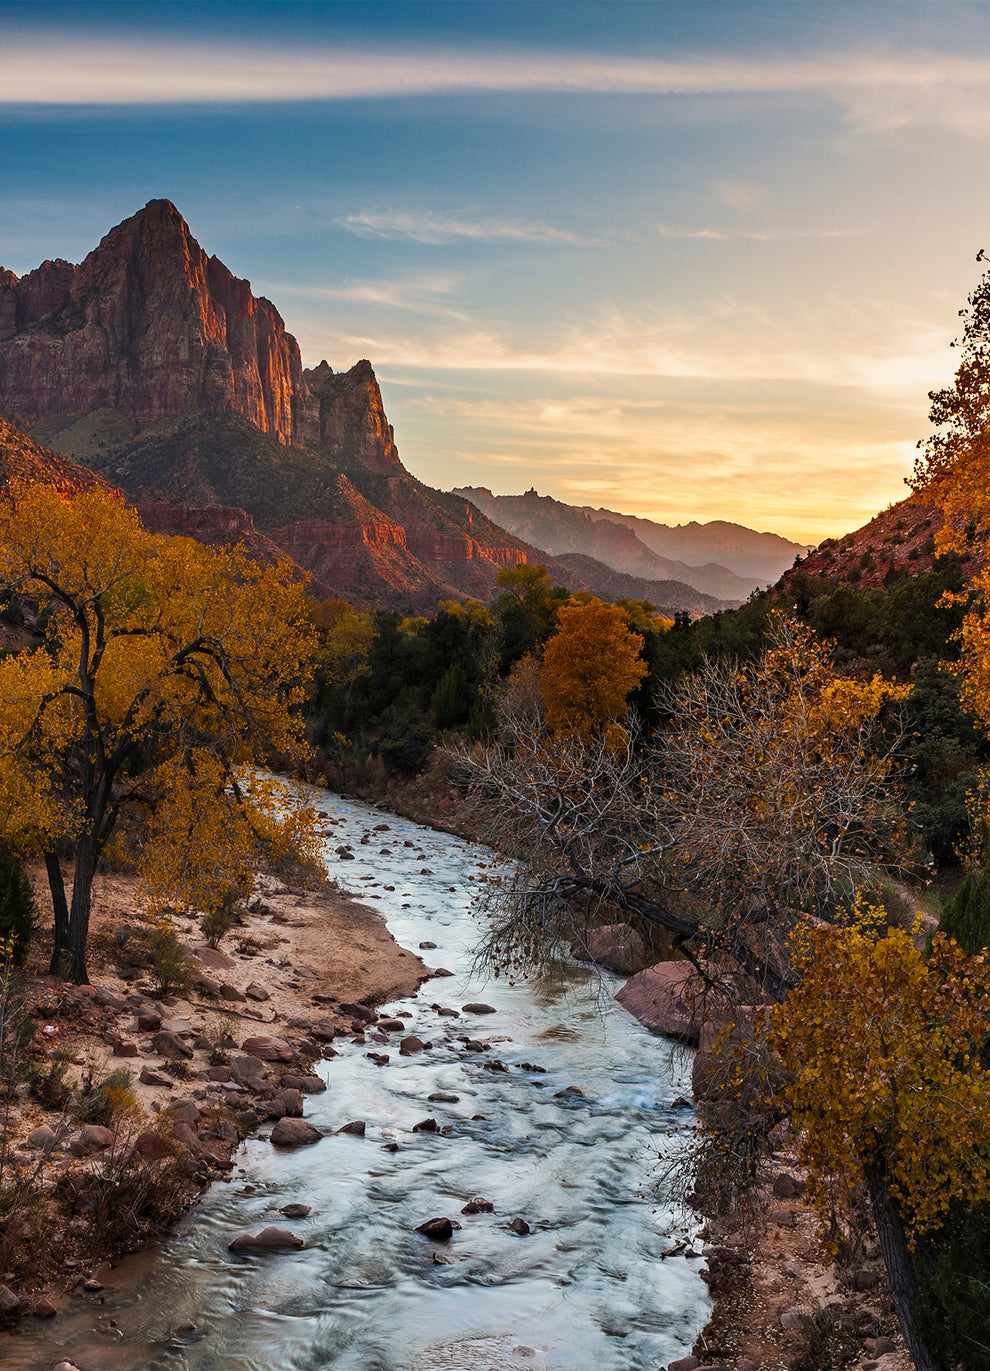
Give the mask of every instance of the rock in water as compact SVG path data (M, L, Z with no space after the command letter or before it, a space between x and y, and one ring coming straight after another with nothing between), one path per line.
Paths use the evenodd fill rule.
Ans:
M290 1148L311 1145L321 1140L322 1135L318 1129L305 1120L286 1116L278 1120L272 1130L271 1141L275 1146Z
M436 1217L425 1222L417 1227L416 1231L423 1234L434 1241L445 1242L451 1239L453 1231L453 1225L451 1219L444 1217Z
M283 1250L300 1250L305 1246L304 1241L300 1236L280 1227L270 1225L257 1234L244 1233L232 1240L228 1246L229 1251L260 1250L278 1251Z

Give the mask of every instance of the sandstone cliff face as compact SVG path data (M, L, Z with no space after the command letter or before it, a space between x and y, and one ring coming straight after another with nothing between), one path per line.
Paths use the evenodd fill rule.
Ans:
M280 442L325 446L330 456L382 470L398 466L398 456L371 365L366 360L339 376L325 362L304 376L298 346L272 302L253 295L248 282L234 276L216 257L207 257L173 204L158 199L112 230L79 267L62 260L45 263L22 279L0 268L0 408L26 422L110 407L142 425L196 411L239 414Z

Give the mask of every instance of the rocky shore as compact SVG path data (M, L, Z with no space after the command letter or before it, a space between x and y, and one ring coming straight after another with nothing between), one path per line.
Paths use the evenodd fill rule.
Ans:
M379 1018L374 1007L412 995L435 971L393 940L376 911L338 892L309 890L271 878L258 878L243 920L215 950L204 943L195 920L177 920L177 932L192 967L181 993L159 994L148 949L150 928L140 918L130 877L104 876L95 892L90 987L70 987L43 974L44 930L28 966L26 1005L34 1027L33 1076L61 1073L77 1093L129 1071L113 1117L104 1122L70 1121L26 1080L16 1090L7 1121L8 1172L34 1176L39 1202L25 1218L23 1260L10 1248L0 1276L0 1316L8 1325L100 1301L106 1263L161 1234L210 1183L226 1180L239 1141L268 1125L273 1147L304 1147L321 1136L305 1119L307 1095L326 1089L314 1063L335 1056L334 1040L358 1038L381 1057L418 1051L400 1016ZM899 1337L875 1240L869 1233L840 1266L823 1251L804 1194L804 1180L785 1142L764 1193L754 1197L758 1221L745 1223L717 1212L705 1213L703 1271L714 1309L690 1356L671 1363L670 1371L720 1367L738 1371L910 1371L912 1363ZM628 977L618 999L652 1029L690 1043L704 1040L706 1027L683 1001L684 962L662 960L628 927L605 930L575 953ZM106 1199L140 1174L151 1213L136 1216L126 1238L105 1222ZM471 824L454 803L438 812L439 827L464 830ZM256 1246L292 1240L289 1228L242 1235ZM361 840L387 842L387 814Z
M154 929L140 918L133 879L114 874L97 879L91 930L90 985L73 986L47 975L44 918L26 967L23 1008L34 1031L6 1112L4 1184L19 1186L19 1201L7 1226L0 1277L0 1327L25 1317L52 1318L66 1301L99 1300L100 1269L123 1253L161 1235L210 1182L226 1179L240 1141L270 1123L272 1146L297 1147L320 1137L304 1119L306 1096L326 1090L314 1063L334 1056L333 1039L361 1037L402 1052L402 1020L379 1022L373 1006L412 995L433 973L417 955L398 946L376 911L333 889L315 890L258 877L243 920L216 949L205 944L195 920L175 920L182 958L181 987L163 994L150 949ZM41 870L32 872L42 910L46 903Z

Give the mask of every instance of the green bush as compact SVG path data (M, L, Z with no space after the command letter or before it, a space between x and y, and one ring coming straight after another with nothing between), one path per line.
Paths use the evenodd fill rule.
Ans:
M5 846L0 845L0 942L10 937L14 938L13 957L14 965L23 965L34 927L35 902L32 888L19 862Z
M915 1329L941 1364L971 1371L990 1371L990 1208L985 1206L972 1211L956 1201L941 1230L920 1240L916 1258L920 1290L915 1319Z

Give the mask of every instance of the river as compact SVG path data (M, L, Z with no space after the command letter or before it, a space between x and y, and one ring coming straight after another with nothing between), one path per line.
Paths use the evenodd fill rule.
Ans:
M392 1048L338 1041L341 1055L319 1067L330 1088L306 1101L306 1117L328 1134L317 1145L286 1154L259 1136L241 1148L231 1183L214 1185L159 1249L124 1261L108 1276L106 1304L28 1324L6 1344L11 1371L46 1371L67 1355L84 1371L487 1371L653 1371L688 1352L709 1308L697 1261L678 1255L659 1260L685 1216L656 1189L656 1155L664 1135L691 1122L674 1100L689 1094L688 1065L615 1005L597 977L575 966L565 989L472 980L472 955L480 930L471 908L494 860L486 849L326 793L316 797L334 821L327 849L350 842L355 861L328 860L340 885L370 901L403 947L433 942L424 959L455 972L391 1007L432 1049L405 1059ZM292 1227L305 1239L305 1250L285 1255L230 1255L232 1237L270 1224ZM462 1223L449 1244L436 1244L414 1231L419 1223L443 1214ZM481 999L497 1011L485 1016L438 1014ZM462 1205L479 1194L493 1203L495 1212L462 1217ZM305 1220L285 1221L277 1211L292 1201L313 1206ZM355 1118L367 1121L365 1138L334 1133ZM366 1055L369 1049L391 1052L389 1065L379 1067ZM429 1116L443 1132L413 1132ZM463 1037L489 1044L487 1051L468 1051ZM513 1218L525 1219L529 1234L511 1231ZM559 1095L573 1085L584 1094Z

